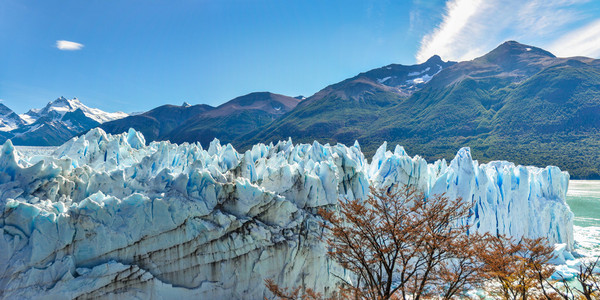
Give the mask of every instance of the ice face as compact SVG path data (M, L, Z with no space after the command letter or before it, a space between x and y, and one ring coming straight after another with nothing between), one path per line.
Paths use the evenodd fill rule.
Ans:
M370 186L395 189L407 184L419 188L428 196L442 193L474 202L473 214L466 221L479 231L530 237L546 236L552 243L563 243L568 251L573 245L573 216L565 201L569 175L555 167L539 168L517 166L507 162L480 164L472 160L469 148L462 148L448 165L444 160L429 164L420 156L411 157L398 145L392 153L383 143L369 164L357 143L352 146L311 144L294 145L291 140L269 145L257 144L241 155L230 145L222 145L215 139L206 151L198 144L173 145L167 142L154 142L147 146L142 134L133 130L119 135L109 135L98 128L60 146L50 155L21 155L9 141L4 144L0 156L0 260L0 296L10 298L48 298L101 297L109 294L130 298L158 298L191 297L253 299L265 297L264 279L269 278L286 287L304 285L322 292L330 291L339 276L347 276L343 269L327 258L317 208L335 206L339 199L366 198Z

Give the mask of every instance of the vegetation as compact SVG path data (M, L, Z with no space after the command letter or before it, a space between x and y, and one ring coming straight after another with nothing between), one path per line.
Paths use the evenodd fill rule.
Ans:
M472 232L463 222L470 212L470 205L460 199L450 199L442 194L426 198L413 188L401 188L396 191L372 189L369 198L340 201L337 210L319 210L323 220L322 226L326 229L325 241L328 245L328 256L354 275L352 282L340 277L338 291L330 299L451 299L467 297L468 290L481 289L496 299L597 299L600 295L600 276L593 271L597 263L582 265L580 274L577 278L582 288L577 290L565 284L565 280L555 282L550 278L556 269L548 263L553 257L553 248L545 239L513 238L505 236L482 235ZM273 280L266 280L266 286L277 299L324 299L323 295L313 290L300 287L291 289L279 287Z
M214 138L218 138L223 143L229 143L242 134L252 131L273 121L277 116L268 113L260 110L246 110L235 114L216 117L203 117L193 121L189 121L182 124L174 129L166 136L163 139L167 137L170 141L178 143L187 142L199 142L206 148Z
M600 257L593 262L582 264L579 269L579 273L576 278L577 284L578 282L581 288L574 288L569 285L565 284L559 289L550 284L550 286L561 299L585 299L587 300L600 299L600 275L596 272Z
M171 105L164 105L144 113L130 116L125 118L104 123L100 127L108 133L116 134L124 132L131 128L141 131L147 142L166 140L176 143L192 142L199 142L206 148L214 138L218 138L223 143L228 143L245 134L270 123L295 107L300 100L286 96L264 92L257 92L235 98L217 107L212 107L208 105L181 106Z
M327 87L302 102L284 115L246 108L244 112L209 117L201 113L215 108L196 106L186 109L170 106L160 107L145 114L103 124L102 128L113 133L125 132L130 126L142 131L147 140L170 140L174 142L201 142L204 146L215 137L224 142L231 142L239 151L245 151L258 142L267 143L292 138L295 142L310 143L316 140L322 143L343 143L349 145L358 140L367 157L371 156L383 142L402 145L412 155L419 155L429 160L452 158L461 147L472 147L473 157L483 163L495 160L506 160L525 165L545 166L555 165L570 173L573 178L600 179L600 105L600 64L597 60L582 58L557 58L547 51L513 42L507 42L485 55L474 60L460 63L443 62L437 56L423 64L411 66L391 65L366 72ZM435 75L428 83L407 87L413 77L407 75L423 73ZM438 73L431 73L443 65L445 69ZM254 93L261 96L269 93Z
M347 282L342 288L343 293L363 296L369 299L389 299L394 295L400 295L404 300L408 297L416 300L431 293L440 293L448 298L460 292L465 284L473 282L476 268L468 256L462 262L455 262L452 258L470 251L469 239L466 234L468 227L456 223L467 216L470 208L460 199L450 200L443 196L436 196L426 199L413 189L402 189L394 193L372 189L369 198L364 201L352 200L341 202L339 212L321 210L321 214L326 222L322 225L332 233L327 240L330 248L329 256L357 275L356 283Z
M257 142L274 142L292 137L293 141L352 144L356 139L367 156L373 155L383 141L404 146L409 153L421 155L427 159L452 158L461 147L472 147L474 158L480 161L507 160L520 164L540 166L555 165L569 172L573 178L600 179L600 154L597 150L600 142L600 67L596 60L556 58L546 51L533 47L534 51L525 51L525 46L511 41L483 57L467 62L462 62L445 69L437 75L422 89L407 97L372 79L371 85L350 85L348 80L324 89L285 116L262 128L234 141L234 145L243 149ZM401 71L396 76L405 76Z
M549 246L543 239L523 239L517 242L512 239L505 236L487 236L486 250L478 252L480 258L484 265L482 275L484 278L493 280L496 284L488 288L491 295L502 299L518 299L539 298L543 295L547 299L555 299L555 293L548 293L544 284L547 280L554 272L554 268L546 263L552 258L553 247Z
M198 105L187 107L172 105L163 105L142 114L132 115L125 118L112 121L101 124L100 127L108 133L115 134L126 132L131 128L141 131L147 142L154 141L162 139L183 123L194 118L200 114L214 108L207 105Z
M326 142L339 142L347 144L352 144L356 138L367 134L373 129L365 125L375 123L380 116L379 111L383 108L399 103L400 99L397 94L380 90L374 90L367 87L364 93L354 98L343 98L338 95L327 95L319 99L307 99L288 114L263 127L242 136L234 141L234 145L240 146L244 149L258 142L268 143L286 140L290 137L296 142L303 143L311 143L315 140Z

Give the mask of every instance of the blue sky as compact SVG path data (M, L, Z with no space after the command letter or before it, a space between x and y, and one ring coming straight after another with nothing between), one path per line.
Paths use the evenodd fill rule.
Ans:
M293 96L302 95L309 96L326 86L364 71L393 63L414 64L438 53L445 60L466 60L484 54L507 39L545 48L559 56L580 55L600 58L600 0L498 0L328 1L293 0L145 1L41 1L1 0L0 5L0 100L19 114L33 107L43 107L47 102L60 96L77 97L87 105L109 111L144 111L163 104L202 103L217 105L238 96L255 91L269 91Z

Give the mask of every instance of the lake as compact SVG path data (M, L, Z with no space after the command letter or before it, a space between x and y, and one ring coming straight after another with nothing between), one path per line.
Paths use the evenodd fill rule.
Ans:
M574 225L583 227L600 226L600 180L570 180L567 196L567 202L574 214Z

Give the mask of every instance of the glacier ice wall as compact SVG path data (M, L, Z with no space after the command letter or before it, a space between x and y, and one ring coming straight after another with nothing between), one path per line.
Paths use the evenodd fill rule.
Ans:
M273 145L259 144L242 154L229 145L222 145L215 139L206 151L198 144L177 145L166 142L154 142L147 146L142 135L134 130L114 136L95 128L85 135L68 141L49 156L22 156L9 141L3 145L0 157L0 297L13 298L157 298L190 297L258 299L265 295L264 279L271 278L284 287L301 285L327 292L344 271L326 257L326 249L321 239L322 232L316 212L319 207L334 206L341 197L364 198L369 190L369 185L394 189L405 184L416 186L429 195L442 193L475 202L472 217L467 221L480 231L530 237L544 236L557 243L573 244L572 214L565 201L569 175L555 167L539 168L517 166L507 162L480 164L472 160L469 148L463 148L449 164L443 160L430 164L418 156L409 157L401 146L387 152L385 143L379 148L371 163L367 162L357 142L354 146L309 144L294 145L290 140Z

